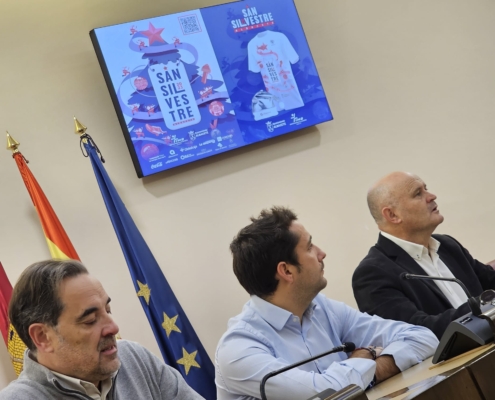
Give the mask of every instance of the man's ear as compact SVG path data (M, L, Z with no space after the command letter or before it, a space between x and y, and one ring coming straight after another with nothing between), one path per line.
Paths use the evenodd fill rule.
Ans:
M403 221L401 219L395 212L391 207L384 207L382 210L382 215L385 220L389 223L394 224L398 224Z
M279 281L288 283L292 283L293 281L293 276L292 269L288 263L284 262L279 262L277 266L276 273L276 275Z
M31 338L37 350L45 353L49 353L53 352L53 346L52 342L53 338L53 329L42 323L34 323L29 326L28 331Z

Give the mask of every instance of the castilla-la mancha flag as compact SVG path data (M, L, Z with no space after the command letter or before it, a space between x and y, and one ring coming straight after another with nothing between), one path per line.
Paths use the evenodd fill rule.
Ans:
M3 337L5 343L7 346L8 342L9 325L8 316L8 307L12 293L12 286L5 272L1 263L0 264L0 331Z
M23 356L26 346L19 337L13 327L9 322L8 317L8 307L12 293L12 286L0 262L0 331L8 350L16 374L19 375L22 370L23 364Z

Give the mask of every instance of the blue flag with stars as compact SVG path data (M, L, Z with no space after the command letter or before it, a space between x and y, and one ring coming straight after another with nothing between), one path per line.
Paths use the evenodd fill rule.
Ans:
M158 264L122 201L97 154L97 148L89 135L85 134L81 138L91 161L105 204L122 249L137 293L155 336L165 362L179 371L190 386L207 400L216 400L216 389L214 381L214 367L187 317L179 303Z

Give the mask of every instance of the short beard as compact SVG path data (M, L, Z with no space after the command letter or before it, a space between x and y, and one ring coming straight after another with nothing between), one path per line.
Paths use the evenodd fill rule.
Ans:
M84 380L91 383L94 382L100 382L112 376L121 366L121 362L117 355L118 364L116 368L106 369L102 368L102 367L99 363L96 368L92 370L80 370L74 371L79 375L84 376ZM62 348L69 348L69 346L65 340L56 327L53 327ZM101 343L108 343L108 339L104 340L98 344L98 349L102 348ZM115 336L112 341L116 347Z

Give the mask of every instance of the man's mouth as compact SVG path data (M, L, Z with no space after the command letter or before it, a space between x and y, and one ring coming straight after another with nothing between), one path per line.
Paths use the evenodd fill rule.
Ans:
M117 348L116 343L112 341L111 343L105 344L104 345L100 347L100 353L104 354L105 355L109 355L113 354L117 352Z

